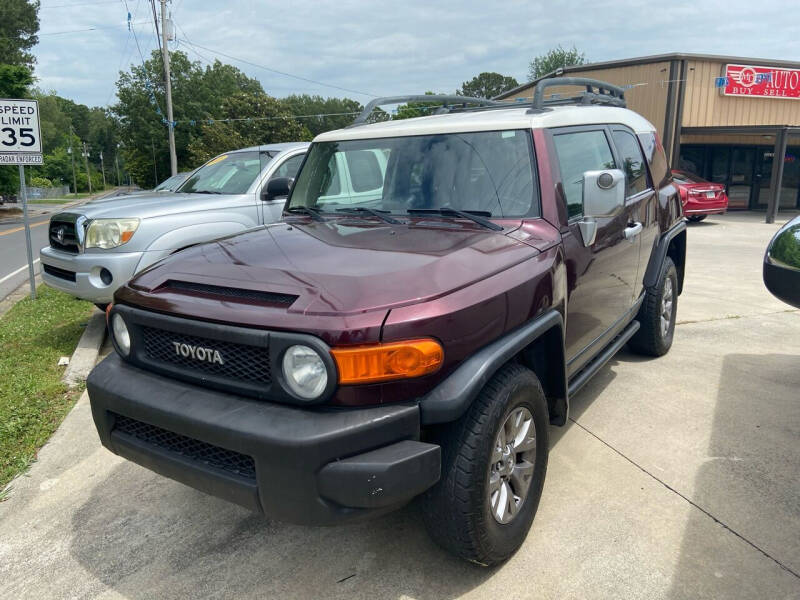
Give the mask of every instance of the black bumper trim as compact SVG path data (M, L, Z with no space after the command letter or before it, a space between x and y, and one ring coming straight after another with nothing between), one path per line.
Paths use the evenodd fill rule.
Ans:
M406 452L397 453L398 442L419 440L420 416L417 404L402 404L353 409L318 407L301 408L270 403L195 386L140 369L112 354L97 366L86 381L94 420L103 445L113 452L175 480L281 520L302 524L325 525L366 518L396 508L434 483L432 459L439 447L428 445L405 445ZM114 430L115 413L200 441L254 458L256 483ZM337 487L349 486L353 472L343 471L339 477L319 476L328 464L347 461L360 464L361 473L383 478L378 501L370 488L361 486L362 495L336 492ZM393 460L370 461L369 454L385 447L393 449L383 454L386 460L395 452Z

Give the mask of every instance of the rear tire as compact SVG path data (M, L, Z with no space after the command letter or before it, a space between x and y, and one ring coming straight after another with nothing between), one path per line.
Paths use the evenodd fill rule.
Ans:
M422 497L423 515L429 534L443 548L464 559L485 566L495 565L509 558L524 542L536 512L541 495L546 471L549 445L548 434L549 419L546 400L538 379L532 371L516 363L509 363L500 369L488 382L465 414L457 421L447 425L437 432L442 448L442 475L440 481Z
M662 356L668 352L672 344L677 310L678 288L677 270L671 258L667 256L664 260L657 285L645 291L645 298L637 316L640 328L628 343L630 349L636 353L649 356Z
M691 222L698 222L702 221L706 219L707 215L693 215L686 218Z

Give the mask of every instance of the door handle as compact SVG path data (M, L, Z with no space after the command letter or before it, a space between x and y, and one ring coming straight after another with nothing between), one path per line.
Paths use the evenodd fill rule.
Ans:
M625 240L633 240L643 230L643 226L641 222L637 222L630 225L624 229L623 233Z

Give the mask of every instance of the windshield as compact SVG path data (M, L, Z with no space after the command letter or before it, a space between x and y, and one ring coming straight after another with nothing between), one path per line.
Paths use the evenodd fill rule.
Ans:
M268 161L273 157L270 152L245 151L225 154L220 155L209 161L193 173L180 188L179 192L186 193L241 194L246 193Z
M508 130L314 143L293 189L288 208L309 207L328 212L344 208L366 208L400 214L416 209L453 209L463 211L478 211L492 217L511 217L532 216L537 209L532 161L532 142L529 132L524 130Z
M182 181L186 179L187 174L179 174L169 178L154 188L154 191L170 191L176 188Z

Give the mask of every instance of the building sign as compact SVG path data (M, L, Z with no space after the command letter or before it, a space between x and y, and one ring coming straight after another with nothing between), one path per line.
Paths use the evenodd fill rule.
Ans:
M42 164L42 147L38 113L38 102L34 100L8 99L0 99L0 164L18 164L23 165Z
M720 79L722 94L730 96L741 96L764 97L791 99L800 99L800 69L793 69L733 64L727 64L725 68L725 76Z

